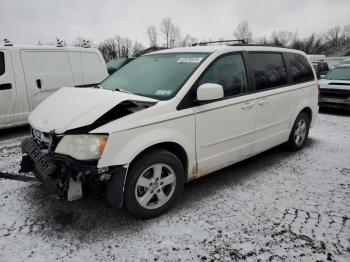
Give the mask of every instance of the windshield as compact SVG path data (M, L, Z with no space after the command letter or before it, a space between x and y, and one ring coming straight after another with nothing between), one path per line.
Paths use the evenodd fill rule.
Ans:
M120 58L118 59L114 59L110 61L106 64L107 68L111 68L116 69L120 68L124 63L126 60L126 58Z
M340 63L343 64L350 64L350 60L344 60Z
M99 86L104 89L114 90L133 93L139 95L156 98L162 100L167 99L176 94L177 90L181 87L183 83L209 54L206 53L168 53L164 54L158 54L143 56L136 59L126 65L105 80Z
M324 79L333 80L350 80L350 66L342 67L337 67L331 70L324 78Z

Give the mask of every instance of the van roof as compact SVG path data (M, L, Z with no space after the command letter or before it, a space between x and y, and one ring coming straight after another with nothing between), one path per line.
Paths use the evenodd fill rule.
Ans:
M307 55L303 52L298 50L285 48L275 47L270 46L248 45L234 45L230 46L226 45L210 45L206 46L196 46L186 47L167 49L149 53L145 55L155 54L170 53L189 53L193 52L204 53L213 53L217 51L225 51L229 52L242 51L258 51L281 52L289 52L298 53L303 55Z
M73 47L71 46L58 47L54 46L45 46L27 45L21 45L5 46L1 46L0 44L0 50L57 50L76 51L82 51L89 52L89 50L93 52L97 49L93 48Z

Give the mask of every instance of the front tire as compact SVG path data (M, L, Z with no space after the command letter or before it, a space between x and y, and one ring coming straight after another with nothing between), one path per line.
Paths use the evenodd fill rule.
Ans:
M292 151L296 151L302 149L305 145L307 141L310 125L310 120L309 116L305 113L301 112L295 121L289 137L287 144L288 149Z
M157 150L148 153L136 160L136 161L131 167L127 179L125 189L125 207L135 217L146 219L158 216L167 211L181 194L184 188L185 176L184 168L177 156L170 152L165 150Z

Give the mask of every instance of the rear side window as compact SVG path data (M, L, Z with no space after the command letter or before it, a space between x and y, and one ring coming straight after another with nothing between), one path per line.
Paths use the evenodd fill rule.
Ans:
M287 84L287 78L286 67L281 53L250 53L250 60L253 72L253 76L255 81L256 90L262 90L282 86Z
M246 74L245 69L244 63L241 54L233 54L221 58L214 63L205 74L201 80L199 81L199 85L206 83L213 83L222 85L224 90L224 96L227 97L237 95L246 92L247 84Z
M5 64L4 53L2 52L0 52L0 76L4 74L5 72Z
M310 64L305 57L299 54L289 53L286 54L286 55L289 61L290 66L292 75L293 83L300 83L304 82L313 81L314 79L314 75L311 67Z

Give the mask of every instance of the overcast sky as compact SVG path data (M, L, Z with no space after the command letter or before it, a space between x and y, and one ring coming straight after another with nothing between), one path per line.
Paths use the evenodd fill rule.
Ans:
M158 28L163 17L171 17L174 23L180 26L182 33L188 33L200 39L205 38L217 39L221 37L232 40L234 28L244 19L248 20L254 36L270 35L274 30L283 30L298 31L300 36L305 36L313 32L321 32L337 25L350 24L350 0L197 0L82 0L0 0L1 11L0 18L0 39L9 38L16 44L36 44L40 38L43 43L55 41L56 35L70 43L79 35L91 39L96 43L113 36L117 34L127 36L133 41L140 41L143 45L148 46L146 31L147 26L154 25Z

